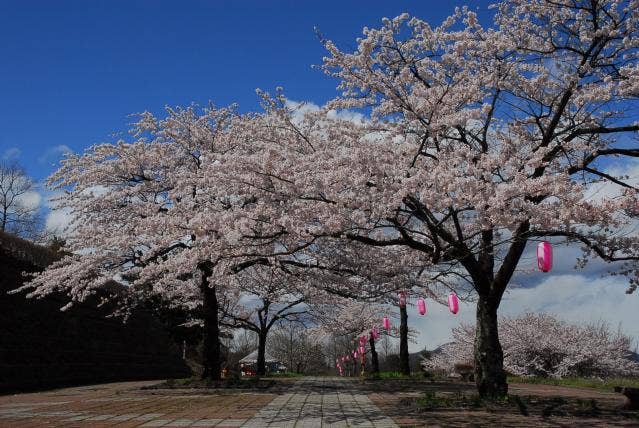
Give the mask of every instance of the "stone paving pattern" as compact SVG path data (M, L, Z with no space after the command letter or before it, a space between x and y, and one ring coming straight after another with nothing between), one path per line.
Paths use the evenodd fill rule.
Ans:
M243 426L248 427L368 427L390 428L397 426L392 419L384 415L376 405L369 399L367 395L349 386L353 381L330 378L305 378L295 383L288 393L279 396L263 408Z
M530 428L552 426L639 426L639 412L624 416L619 409L623 401L622 395L581 388L516 384L510 386L511 392L520 397L530 397L528 404L529 415L524 415L515 409L497 410L465 408L440 408L424 411L411 405L426 393L449 394L474 394L474 386L468 383L414 382L403 380L376 381L363 383L353 378L317 378L307 377L299 379L278 379L275 385L266 391L211 390L193 389L140 389L160 382L131 382L79 387L36 393L0 396L0 427L67 427L72 428L95 427L260 427L365 427L464 426L483 427L506 426ZM596 414L570 414L560 411L546 417L534 403L552 401L553 397L567 399L587 405L595 399L598 409Z
M0 427L172 427L188 426L205 427L397 427L393 420L384 415L365 393L358 391L352 380L333 378L303 378L284 390L282 394L229 392L206 394L181 390L150 390L140 391L140 387L153 384L158 382L132 382L69 388L40 393L0 396Z

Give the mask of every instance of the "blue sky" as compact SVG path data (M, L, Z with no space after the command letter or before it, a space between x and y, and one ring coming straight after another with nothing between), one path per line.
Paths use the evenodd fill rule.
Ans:
M113 140L113 134L127 130L128 114L148 110L158 113L167 105L205 104L210 100L218 106L238 102L242 111L258 108L255 88L271 90L282 85L289 98L322 104L336 95L336 82L310 67L321 62L324 51L314 31L314 26L343 48L354 48L363 26L379 26L382 17L392 17L406 11L436 25L453 11L454 6L467 4L478 12L483 22L489 21L488 1L334 1L113 1L15 1L0 3L0 160L18 160L37 181L49 175L65 150L80 152L90 145ZM501 307L501 312L513 314L529 311L549 311L575 322L605 320L615 328L619 323L628 334L639 338L639 314L636 310L636 295L626 296L623 278L601 279L602 264L596 264L585 271L572 271L577 250L569 248L556 251L556 267L550 275L534 271L534 257L526 257L519 266L523 269L531 268L531 274L518 276L515 281L525 287L511 289ZM420 333L411 350L434 347L446 341L452 328L461 321L473 322L473 306L464 304L458 317L450 315L445 307L429 306L429 317L420 317L411 311L411 323ZM639 164L632 167L633 174L639 173Z
M257 109L256 88L271 90L281 84L289 98L323 103L335 95L336 82L310 66L321 62L324 51L314 31L314 27L343 47L354 47L363 26L379 26L382 17L393 17L405 11L435 23L441 22L461 2L395 1L330 1L193 1L179 2L157 1L36 1L4 2L0 8L0 95L0 157L18 159L37 180L46 177L65 150L81 151L90 145L112 140L114 133L126 130L129 114L146 110L158 112L166 105L204 104L211 100L218 106L238 102L242 110ZM467 2L485 17L489 2Z

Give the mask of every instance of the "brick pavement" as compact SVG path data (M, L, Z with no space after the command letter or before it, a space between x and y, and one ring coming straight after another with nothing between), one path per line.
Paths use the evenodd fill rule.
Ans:
M206 394L193 390L151 390L141 391L140 387L158 382L132 382L69 388L38 393L0 396L0 427L121 427L177 427L181 426L216 427L396 427L395 423L383 414L364 392L358 390L353 380L334 378L302 378L277 394L269 393L223 392Z
M116 427L120 428L158 426L238 427L242 425L267 403L271 402L275 395L258 393L238 393L204 394L197 391L155 390L140 391L140 387L159 383L155 382L139 382L119 383L62 389L38 393L0 396L0 427Z
M444 408L421 411L412 404L427 392L442 394L474 393L473 384L414 382L404 380L362 383L352 378L307 378L297 380L287 379L278 380L275 386L265 391L202 390L196 389L140 389L159 382L131 382L68 388L37 393L0 396L0 428L45 427L85 428L90 427L222 427L376 427L380 428L402 426L515 426L529 428L540 426L638 426L639 413L625 414L618 410L624 399L621 395L586 389L538 385L512 384L511 393L526 399L529 415L523 415L512 406L502 409ZM596 400L597 411L588 410L591 400ZM564 399L560 407L553 404L553 397ZM543 410L549 405L555 409L546 416Z

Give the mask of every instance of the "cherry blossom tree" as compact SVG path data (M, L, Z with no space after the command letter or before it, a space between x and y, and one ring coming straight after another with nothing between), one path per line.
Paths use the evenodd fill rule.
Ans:
M265 358L268 335L272 327L283 321L298 321L303 322L308 310L306 303L307 297L301 293L302 287L292 283L296 279L276 268L259 265L254 266L242 271L232 278L238 285L234 288L239 295L222 308L223 315L221 324L231 328L241 328L255 332L258 338L257 375L264 375L266 371Z
M322 280L308 283L346 298L371 299L403 289L473 288L477 295L477 318L473 360L479 393L485 397L503 396L507 391L496 311L529 243L549 238L556 244L580 244L585 251L579 265L594 257L620 264L618 272L628 275L631 291L637 285L639 239L628 231L637 213L637 187L631 180L606 172L612 161L639 156L630 139L639 129L632 112L639 94L639 0L506 0L497 6L493 27L482 28L473 12L462 8L438 27L406 15L384 20L381 29L365 29L355 52L343 52L327 39L323 69L338 80L343 93L324 109L305 113L279 93L262 95L264 112L239 116L230 109L174 109L161 121L145 113L135 130L134 142L96 146L81 156L70 156L50 181L69 191L61 203L75 214L75 236L68 241L71 254L27 285L35 296L64 290L80 301L111 279L128 282L134 299L158 292L178 302L203 295L206 338L218 336L217 291L226 286L234 274L255 265L275 266L298 275L302 270ZM215 340L210 340L207 373L219 373ZM342 109L369 108L370 120L355 119ZM601 182L615 189L593 199L589 192Z
M389 258L451 287L470 286L478 293L474 361L478 391L484 397L502 396L508 392L498 331L498 307L529 242L551 238L556 245L577 243L584 248L582 263L593 257L618 264L628 276L631 290L637 285L638 239L627 231L637 207L637 187L629 180L605 172L611 161L639 156L639 151L629 143L639 127L631 113L639 92L639 3L635 1L596 0L592 1L507 0L497 5L494 27L483 28L472 11L461 9L435 29L422 20L404 15L383 21L381 29L365 29L355 52L344 52L327 39L323 69L338 80L343 93L320 112L300 115L281 94L264 97L265 114L252 119L250 138L210 165L211 173L239 194L250 194L259 199L276 199L280 204L268 213L291 237L309 244L325 237L348 240L387 251ZM352 121L332 109L370 108L371 121ZM589 192L596 183L606 183L616 190L590 199Z
M371 167L363 175L352 178L353 183L366 179L367 187L358 188L359 201L371 201L388 227L396 229L395 237L377 241L376 245L399 243L430 256L433 263L456 264L456 273L463 272L478 293L475 353L476 380L481 396L505 395L507 389L497 328L497 308L529 240L556 236L583 245L585 256L595 255L607 261L629 261L636 267L638 243L636 236L624 236L623 225L629 224L628 212L637 208L637 188L623 177L614 177L604 170L606 158L637 157L639 151L616 136L639 131L635 116L625 113L638 99L639 2L633 1L583 1L511 0L498 4L494 28L482 28L473 12L461 9L436 29L424 21L404 15L385 21L381 29L366 29L355 53L342 52L330 41L324 42L329 52L323 66L327 73L339 79L344 94L330 105L336 108L372 107L372 115L394 143L363 145L352 153L349 169L357 173L359 165ZM619 186L616 194L595 200L584 197L592 182L603 181ZM637 285L636 269L631 273L630 284ZM330 192L332 200L342 201Z
M364 338L368 345L371 361L371 368L373 373L379 372L379 361L375 343L383 334L387 334L382 327L382 320L384 316L390 316L390 310L389 306L373 301L365 301L350 299L344 299L334 295L325 295L321 302L318 301L310 307L310 314L317 329L330 338L333 343L333 356L336 360L342 356L351 354L353 350L358 349L361 345L360 338Z
M268 346L269 353L279 360L287 365L287 369L292 372L299 373L319 372L326 368L326 356L324 353L323 341L325 337L322 332L305 326L297 322L284 320L273 330L271 339Z
M633 359L630 338L618 332L612 332L603 324L580 326L561 321L549 314L526 314L518 317L501 317L500 322L500 338L504 351L504 367L510 373L521 376L561 377L595 377L636 376L639 372L639 364ZM431 370L451 371L455 364L466 363L473 360L473 345L476 329L471 325L464 324L453 331L453 342L444 345L429 358L422 361L424 367Z
M308 296L308 290L321 290L344 296L369 297L383 295L397 280L398 272L384 269L387 265L368 257L369 263L356 262L358 252L336 240L325 240L320 247L314 239L301 240L272 218L283 219L278 200L228 186L228 179L210 173L233 148L248 140L254 131L255 115L238 116L233 109L206 108L201 111L193 107L185 109L168 109L167 116L160 120L145 112L132 129L132 141L94 146L81 155L69 155L49 181L51 187L63 193L56 201L59 208L68 210L73 217L65 247L65 256L19 290L30 290L29 297L41 297L56 292L67 293L72 300L65 308L86 298L113 281L121 283L125 292L114 294L125 311L132 306L155 298L181 308L200 308L204 342L204 377L216 379L220 377L220 303L238 295L239 283L244 271L266 266L290 275L306 275L306 290L288 288L288 293ZM286 292L283 287L276 291L282 297Z
M195 108L169 109L166 118L158 120L148 113L143 114L132 130L132 141L93 146L81 155L70 154L62 162L62 167L49 178L50 185L63 194L56 200L59 208L69 210L73 218L65 246L66 256L21 288L30 291L29 297L41 297L54 292L69 294L71 301L65 308L78 301L82 301L114 280L124 285L125 297L119 296L123 309L156 295L180 308L201 305L204 342L204 378L220 379L220 341L218 294L225 292L225 276L219 273L227 268L220 265L222 241L216 231L226 229L224 213L229 211L230 203L204 191L205 180L200 174L202 160L217 149L217 139L229 138L232 122L238 118L233 108L219 109L211 107L198 112Z

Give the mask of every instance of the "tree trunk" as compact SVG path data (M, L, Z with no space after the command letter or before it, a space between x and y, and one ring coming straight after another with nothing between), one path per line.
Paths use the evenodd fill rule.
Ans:
M203 363L204 369L201 377L205 379L217 380L221 380L221 367L220 344L218 317L218 303L215 288L209 286L209 281L210 271L204 271L202 277L201 289L203 296L203 319L204 323L203 332Z
M399 369L402 374L408 376L410 375L410 368L408 346L408 323L407 325L408 318L406 306L400 306L400 342Z
M379 361L377 352L375 346L375 341L372 335L373 334L370 335L369 344L371 352L371 371L374 375L375 374L379 373Z
M503 397L507 394L508 390L506 375L503 369L503 352L499 340L497 311L499 304L499 299L490 296L490 295L480 295L477 304L477 309L476 334L474 346L475 370L475 379L479 395L484 398L498 398Z
M258 336L258 344L257 367L257 375L262 376L266 374L265 359L266 336L267 336L266 332L260 332Z
M289 364L288 369L292 372L300 373L299 372L299 367L296 365L294 370L294 365L293 344L293 329L289 327L289 340L287 344L287 347L289 359Z

